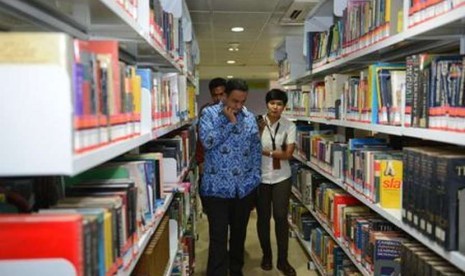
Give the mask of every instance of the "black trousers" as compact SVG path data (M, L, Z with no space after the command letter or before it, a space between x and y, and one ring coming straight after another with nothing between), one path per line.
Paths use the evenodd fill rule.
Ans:
M227 199L215 197L204 197L203 200L206 206L207 215L209 223L209 251L207 271L207 276L224 276L228 275L228 267L230 276L243 275L242 270L244 263L244 244L246 236L247 226L251 211L256 195L256 189L252 193L241 199L237 198L231 199ZM229 229L229 252L228 249L228 227Z
M272 252L270 240L270 225L271 213L273 210L273 218L275 222L275 229L278 251L278 262L282 262L287 261L288 253L289 232L288 215L288 208L291 189L291 182L289 178L283 181L275 184L259 184L257 195L257 229L260 243L264 257L272 258Z

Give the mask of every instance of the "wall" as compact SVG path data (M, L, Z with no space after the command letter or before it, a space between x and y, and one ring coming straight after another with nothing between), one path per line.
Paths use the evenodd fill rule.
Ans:
M254 80L252 81L248 81L249 87L249 92L247 100L245 105L247 109L255 114L266 114L265 96L268 91L268 81L258 81ZM197 95L197 102L199 108L210 101L210 95L208 85L209 80L200 80L200 86L199 95Z

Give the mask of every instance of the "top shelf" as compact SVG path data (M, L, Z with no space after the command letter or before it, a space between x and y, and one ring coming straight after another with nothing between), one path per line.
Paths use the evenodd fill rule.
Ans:
M181 62L165 50L161 44L156 42L150 34L149 17L149 1L138 1L138 7L130 7L126 9L116 0L93 0L53 2L44 0L28 0L8 1L0 0L0 18L8 31L52 31L65 32L76 38L86 40L105 39L118 40L122 51L126 52L134 61L153 66L161 71L176 71L185 75L194 83L192 74L186 70ZM130 13L137 14L136 18Z
M307 71L304 74L293 79L289 79L282 83L283 85L304 84L314 78L319 78L329 74L354 69L354 65L367 64L367 62L388 61L400 58L412 53L430 50L439 47L450 46L454 41L458 44L458 39L461 31L464 27L464 23L459 20L465 18L465 4L462 5L442 14L418 24L403 31L345 56L340 57L333 61L322 65L314 66L313 70Z

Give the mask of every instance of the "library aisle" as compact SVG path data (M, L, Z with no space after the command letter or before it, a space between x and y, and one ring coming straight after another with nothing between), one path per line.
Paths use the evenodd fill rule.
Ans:
M255 210L252 211L248 226L247 238L245 245L245 253L243 274L247 276L251 275L256 276L274 276L283 275L276 267L276 260L273 261L273 265L274 269L270 271L265 271L260 268L260 262L262 257L256 229L256 225L257 215ZM208 258L208 222L207 218L204 214L198 221L197 225L198 229L199 238L195 246L196 253L195 251L196 260L194 276L206 275L206 271ZM308 270L307 265L309 259L302 249L296 238L290 238L289 243L289 262L295 269L298 275L310 275L308 276L318 275L316 271ZM276 252L276 242L274 234L274 230L272 230L271 240L272 242L274 252ZM274 229L274 223L271 219L271 229Z

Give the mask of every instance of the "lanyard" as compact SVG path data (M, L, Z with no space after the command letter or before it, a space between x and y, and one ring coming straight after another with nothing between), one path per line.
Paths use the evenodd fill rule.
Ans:
M269 131L269 134L272 141L272 146L273 150L276 150L276 145L275 141L277 134L278 131L280 126L280 124L278 121L277 127L276 127L274 136L273 137L272 132L270 127L267 123L266 125Z

